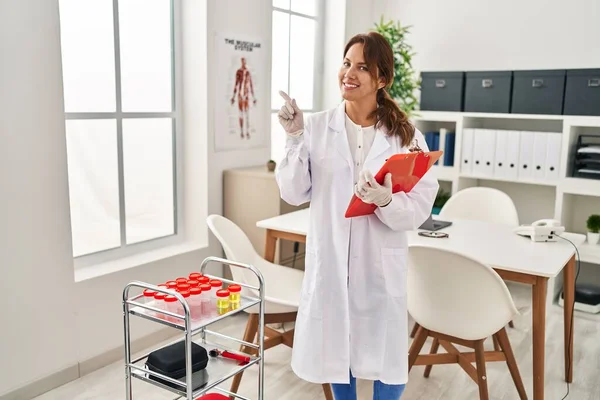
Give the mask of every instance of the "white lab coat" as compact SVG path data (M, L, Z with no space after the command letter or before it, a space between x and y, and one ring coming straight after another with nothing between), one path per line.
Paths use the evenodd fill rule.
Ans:
M306 247L305 272L296 324L291 368L302 379L316 383L348 383L350 369L356 378L382 381L388 384L405 384L408 378L408 335L406 301L407 251L406 231L417 229L429 216L438 188L437 180L430 170L409 193L396 193L388 206L377 209L374 215L346 219L344 215L354 188L354 166L345 129L345 102L336 108L306 117L304 134L298 139L289 138L286 145L286 153L277 170L276 177L282 199L295 206L310 201L310 221ZM387 158L397 153L408 153L408 149L402 146L398 137L388 137L383 129L378 129L372 146L365 158L364 167L376 174ZM418 130L415 136L422 151L428 151L423 135Z

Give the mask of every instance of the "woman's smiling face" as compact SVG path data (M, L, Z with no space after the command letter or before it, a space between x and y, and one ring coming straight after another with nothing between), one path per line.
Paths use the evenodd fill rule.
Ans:
M354 101L370 96L376 96L378 86L375 79L374 80L365 61L363 52L364 46L362 43L356 43L350 47L344 59L338 75L341 94L345 100Z

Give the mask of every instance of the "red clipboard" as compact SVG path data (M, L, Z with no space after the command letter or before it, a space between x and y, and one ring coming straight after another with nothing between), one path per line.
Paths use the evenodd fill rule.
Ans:
M417 152L400 154L396 154L389 158L374 177L379 184L383 183L385 177L388 172L392 174L392 193L396 193L401 191L406 193L410 192L423 176L442 155L444 151L433 151L431 152ZM377 207L375 204L367 204L363 202L355 195L353 195L345 214L346 218L368 215L374 213Z

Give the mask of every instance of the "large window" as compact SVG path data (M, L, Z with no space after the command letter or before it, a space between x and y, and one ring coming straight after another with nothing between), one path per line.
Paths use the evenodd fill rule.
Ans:
M60 19L69 183L73 247L74 257L110 251L116 254L125 254L139 249L142 242L153 240L152 246L178 232L176 147L178 116L175 91L174 0L60 0Z
M271 148L272 158L277 161L281 159L283 155L285 140L285 134L278 121L277 113L283 103L283 99L279 96L279 90L283 90L295 99L305 116L316 111L320 110L320 80L322 60L322 40L316 40L321 35L322 7L322 0L273 0L272 31L272 65L271 102L272 106L271 123Z

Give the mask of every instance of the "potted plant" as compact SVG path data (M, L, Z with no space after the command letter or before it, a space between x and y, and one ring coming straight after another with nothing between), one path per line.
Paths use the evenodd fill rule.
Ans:
M269 172L273 172L275 170L276 166L276 162L273 160L269 160L267 163L267 167Z
M600 238L600 215L595 214L588 216L587 223L587 227L588 231L587 235L587 239L590 244L597 244Z
M408 34L411 26L402 26L399 21L392 21L384 22L383 15L379 23L375 24L373 31L377 32L386 38L392 48L394 55L394 80L388 92L402 110L410 117L415 115L415 111L418 107L418 101L415 93L420 87L421 79L418 75L417 77L412 65L412 59L415 54L406 40Z
M440 187L436 196L433 207L432 212L432 214L437 215L438 215L444 205L450 197L451 195L450 193L445 191Z

